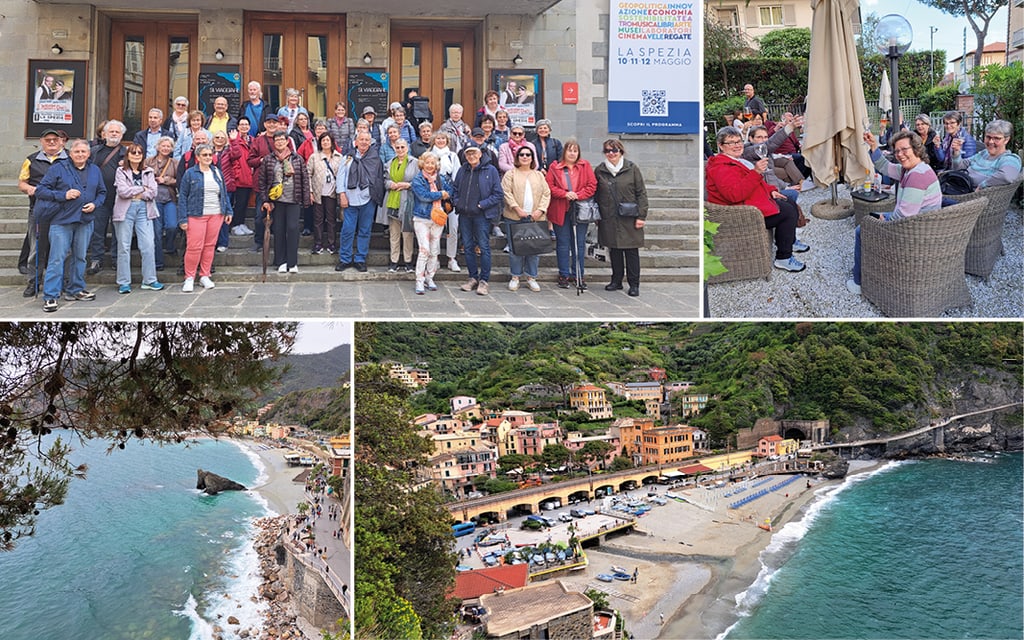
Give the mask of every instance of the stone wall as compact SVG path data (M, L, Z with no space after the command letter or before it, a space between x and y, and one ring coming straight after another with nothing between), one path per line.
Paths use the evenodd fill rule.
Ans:
M288 546L283 572L281 577L291 593L290 597L298 615L316 627L334 631L338 620L342 618L347 618L347 614L339 601L317 570L309 567L296 557Z
M532 640L576 640L593 637L592 619L593 615L593 607L582 610L552 619L545 624L539 624L529 628L529 636L525 635L526 629L519 630L500 636L487 636L499 640L521 640L525 638Z

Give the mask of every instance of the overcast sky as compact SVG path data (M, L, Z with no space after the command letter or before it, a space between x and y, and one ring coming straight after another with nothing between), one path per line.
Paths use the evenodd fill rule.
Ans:
M342 344L351 344L353 337L353 322L339 321L326 321L303 321L299 325L297 338L292 353L320 353L328 351Z
M934 35L934 49L946 49L947 61L962 55L964 27L968 30L966 51L975 50L977 39L966 17L955 17L932 8L915 0L861 0L861 9L862 17L873 12L881 17L890 13L900 14L910 22L913 30L913 40L910 51L930 51L930 27L934 26L938 28ZM990 24L986 38L985 45L1006 40L1008 15L1006 5L998 11ZM947 64L945 72L952 71L951 65Z

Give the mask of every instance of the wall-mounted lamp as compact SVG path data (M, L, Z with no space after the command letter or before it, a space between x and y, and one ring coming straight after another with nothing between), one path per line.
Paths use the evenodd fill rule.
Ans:
M512 59L512 64L515 66L522 64L523 60L522 56L518 54Z
M51 48L51 53L54 55L59 55L63 53L63 49L58 43L54 43Z
M371 64L372 62L372 57L370 53L366 52L362 58L363 63L367 65Z
M215 52L214 57L215 55L215 59L219 61L224 59L225 55L222 49L218 48Z

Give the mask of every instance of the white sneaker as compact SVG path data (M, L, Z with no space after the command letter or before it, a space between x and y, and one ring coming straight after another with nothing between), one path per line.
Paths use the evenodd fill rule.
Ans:
M186 278L182 286L182 292L190 293L194 291L194 278Z
M851 278L846 281L846 286L849 292L857 295L861 295L861 285L856 284L853 278Z
M531 277L527 277L527 284L529 289L534 292L540 292L541 288L537 281Z
M460 272L461 268L457 262L456 258L451 258L449 262L449 267L450 271L455 272Z
M298 269L297 265L295 265L288 269L288 272L291 273L296 274L298 273Z
M215 287L215 284L210 277L206 276L200 276L200 283L204 289L211 289Z
M520 286L520 279L516 276L512 276L508 284L508 289L511 291L517 291Z
M245 235L254 235L255 231L249 228L243 223L243 224L239 225L244 231Z
M283 274L288 272L288 267L286 263L282 263L278 268L278 273L279 273Z
M237 236L243 236L247 235L244 225L239 225L231 230L231 234Z
M804 192L810 191L815 189L816 185L811 178L805 178L801 185L801 191Z
M226 246L219 246L216 248L216 252L221 253L228 251Z

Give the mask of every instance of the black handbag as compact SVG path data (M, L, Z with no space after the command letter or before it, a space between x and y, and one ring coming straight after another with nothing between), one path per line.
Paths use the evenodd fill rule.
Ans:
M945 195L961 195L971 193L975 190L975 186L972 181L968 171L962 170L949 170L942 172L938 175L941 193Z
M620 217L635 218L639 218L640 212L638 203L630 202L622 202L614 178L608 181L612 192L613 200L617 203L616 208L617 213Z
M546 222L531 221L523 221L517 222L508 220L504 220L501 225L508 240L511 253L518 256L531 256L552 252L554 248Z

